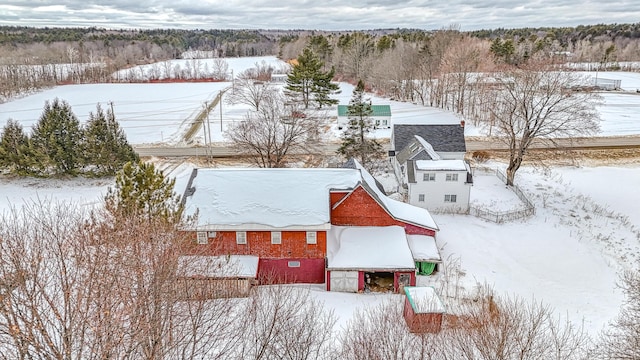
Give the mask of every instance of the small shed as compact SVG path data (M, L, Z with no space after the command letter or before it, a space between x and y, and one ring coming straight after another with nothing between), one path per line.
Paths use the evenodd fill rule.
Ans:
M437 333L441 330L445 309L444 305L433 287L403 287L406 295L404 306L403 315L409 329L413 333Z
M178 258L177 271L177 283L176 290L180 296L187 300L194 300L235 297L247 297L252 286L256 284L259 257L246 255L208 256L195 255L193 256L182 256Z
M435 238L432 236L418 235L407 235L408 242L410 247L418 274L419 275L430 275L439 270L439 267L442 262Z

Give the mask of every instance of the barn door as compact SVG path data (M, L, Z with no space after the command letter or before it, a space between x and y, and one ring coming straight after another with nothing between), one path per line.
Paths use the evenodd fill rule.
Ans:
M331 291L350 292L358 292L358 271L330 271L330 285Z

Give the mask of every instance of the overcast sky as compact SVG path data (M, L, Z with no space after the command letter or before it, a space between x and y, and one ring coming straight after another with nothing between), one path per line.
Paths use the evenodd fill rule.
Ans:
M389 0L269 0L23 0L1 0L0 5L0 25L38 26L93 26L109 28L165 28L266 29L362 30L384 28L417 28L429 30L458 25L462 31L502 27L509 28L553 26L574 26L582 24L617 23L632 23L640 21L640 0L411 0L407 1Z

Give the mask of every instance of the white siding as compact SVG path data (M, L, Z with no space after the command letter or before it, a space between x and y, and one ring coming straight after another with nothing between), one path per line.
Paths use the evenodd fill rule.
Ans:
M436 211L462 213L467 212L469 207L470 184L465 184L467 176L466 171L436 170L430 170L426 171L420 170L416 170L416 183L412 184L408 184L408 202L413 205L425 208L431 211ZM436 173L435 181L423 181L423 173ZM446 181L446 174L458 174L458 181ZM445 202L445 195L456 195L456 203ZM425 201L419 201L419 194L425 194Z
M358 292L358 271L330 271L330 291L349 292Z

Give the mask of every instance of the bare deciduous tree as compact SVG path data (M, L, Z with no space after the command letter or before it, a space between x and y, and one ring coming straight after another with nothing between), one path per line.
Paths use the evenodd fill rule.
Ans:
M636 272L624 272L621 285L626 295L626 300L620 313L611 325L610 329L604 332L596 354L597 358L602 359L640 359L640 273Z
M238 336L239 342L236 346L237 352L233 355L239 359L274 359L291 360L332 359L336 358L333 352L333 329L336 319L332 312L325 311L321 303L311 298L309 290L296 287L281 285L272 285L258 288L251 296L239 318L238 324L239 328Z
M490 90L496 92L496 103L490 109L496 134L507 146L509 153L509 164L507 168L507 185L513 185L515 175L534 141L555 143L558 138L572 138L597 132L599 128L599 115L595 108L599 98L597 94L587 91L573 91L571 86L584 84L576 73L561 71L543 64L529 65L495 74L500 86Z
M54 205L38 203L0 218L0 347L0 358L13 359L168 359L226 358L230 349L225 346L229 337L233 337L232 314L237 301L230 299L184 301L176 282L178 250L183 242L192 240L187 236L160 222L152 224L133 217L113 219L106 213L96 214L97 222L87 221L88 215L67 204Z
M270 96L275 91L269 83L258 79L259 74L256 69L248 69L237 76L234 82L232 91L229 91L225 94L227 95L226 100L229 104L243 104L251 106L255 111L259 111L261 103Z
M317 120L299 110L294 107L285 105L284 99L280 92L273 90L263 100L259 110L248 114L244 120L228 128L226 134L238 151L252 157L259 167L270 168L284 167L289 156L293 153L308 150L317 142L316 137L318 126Z

